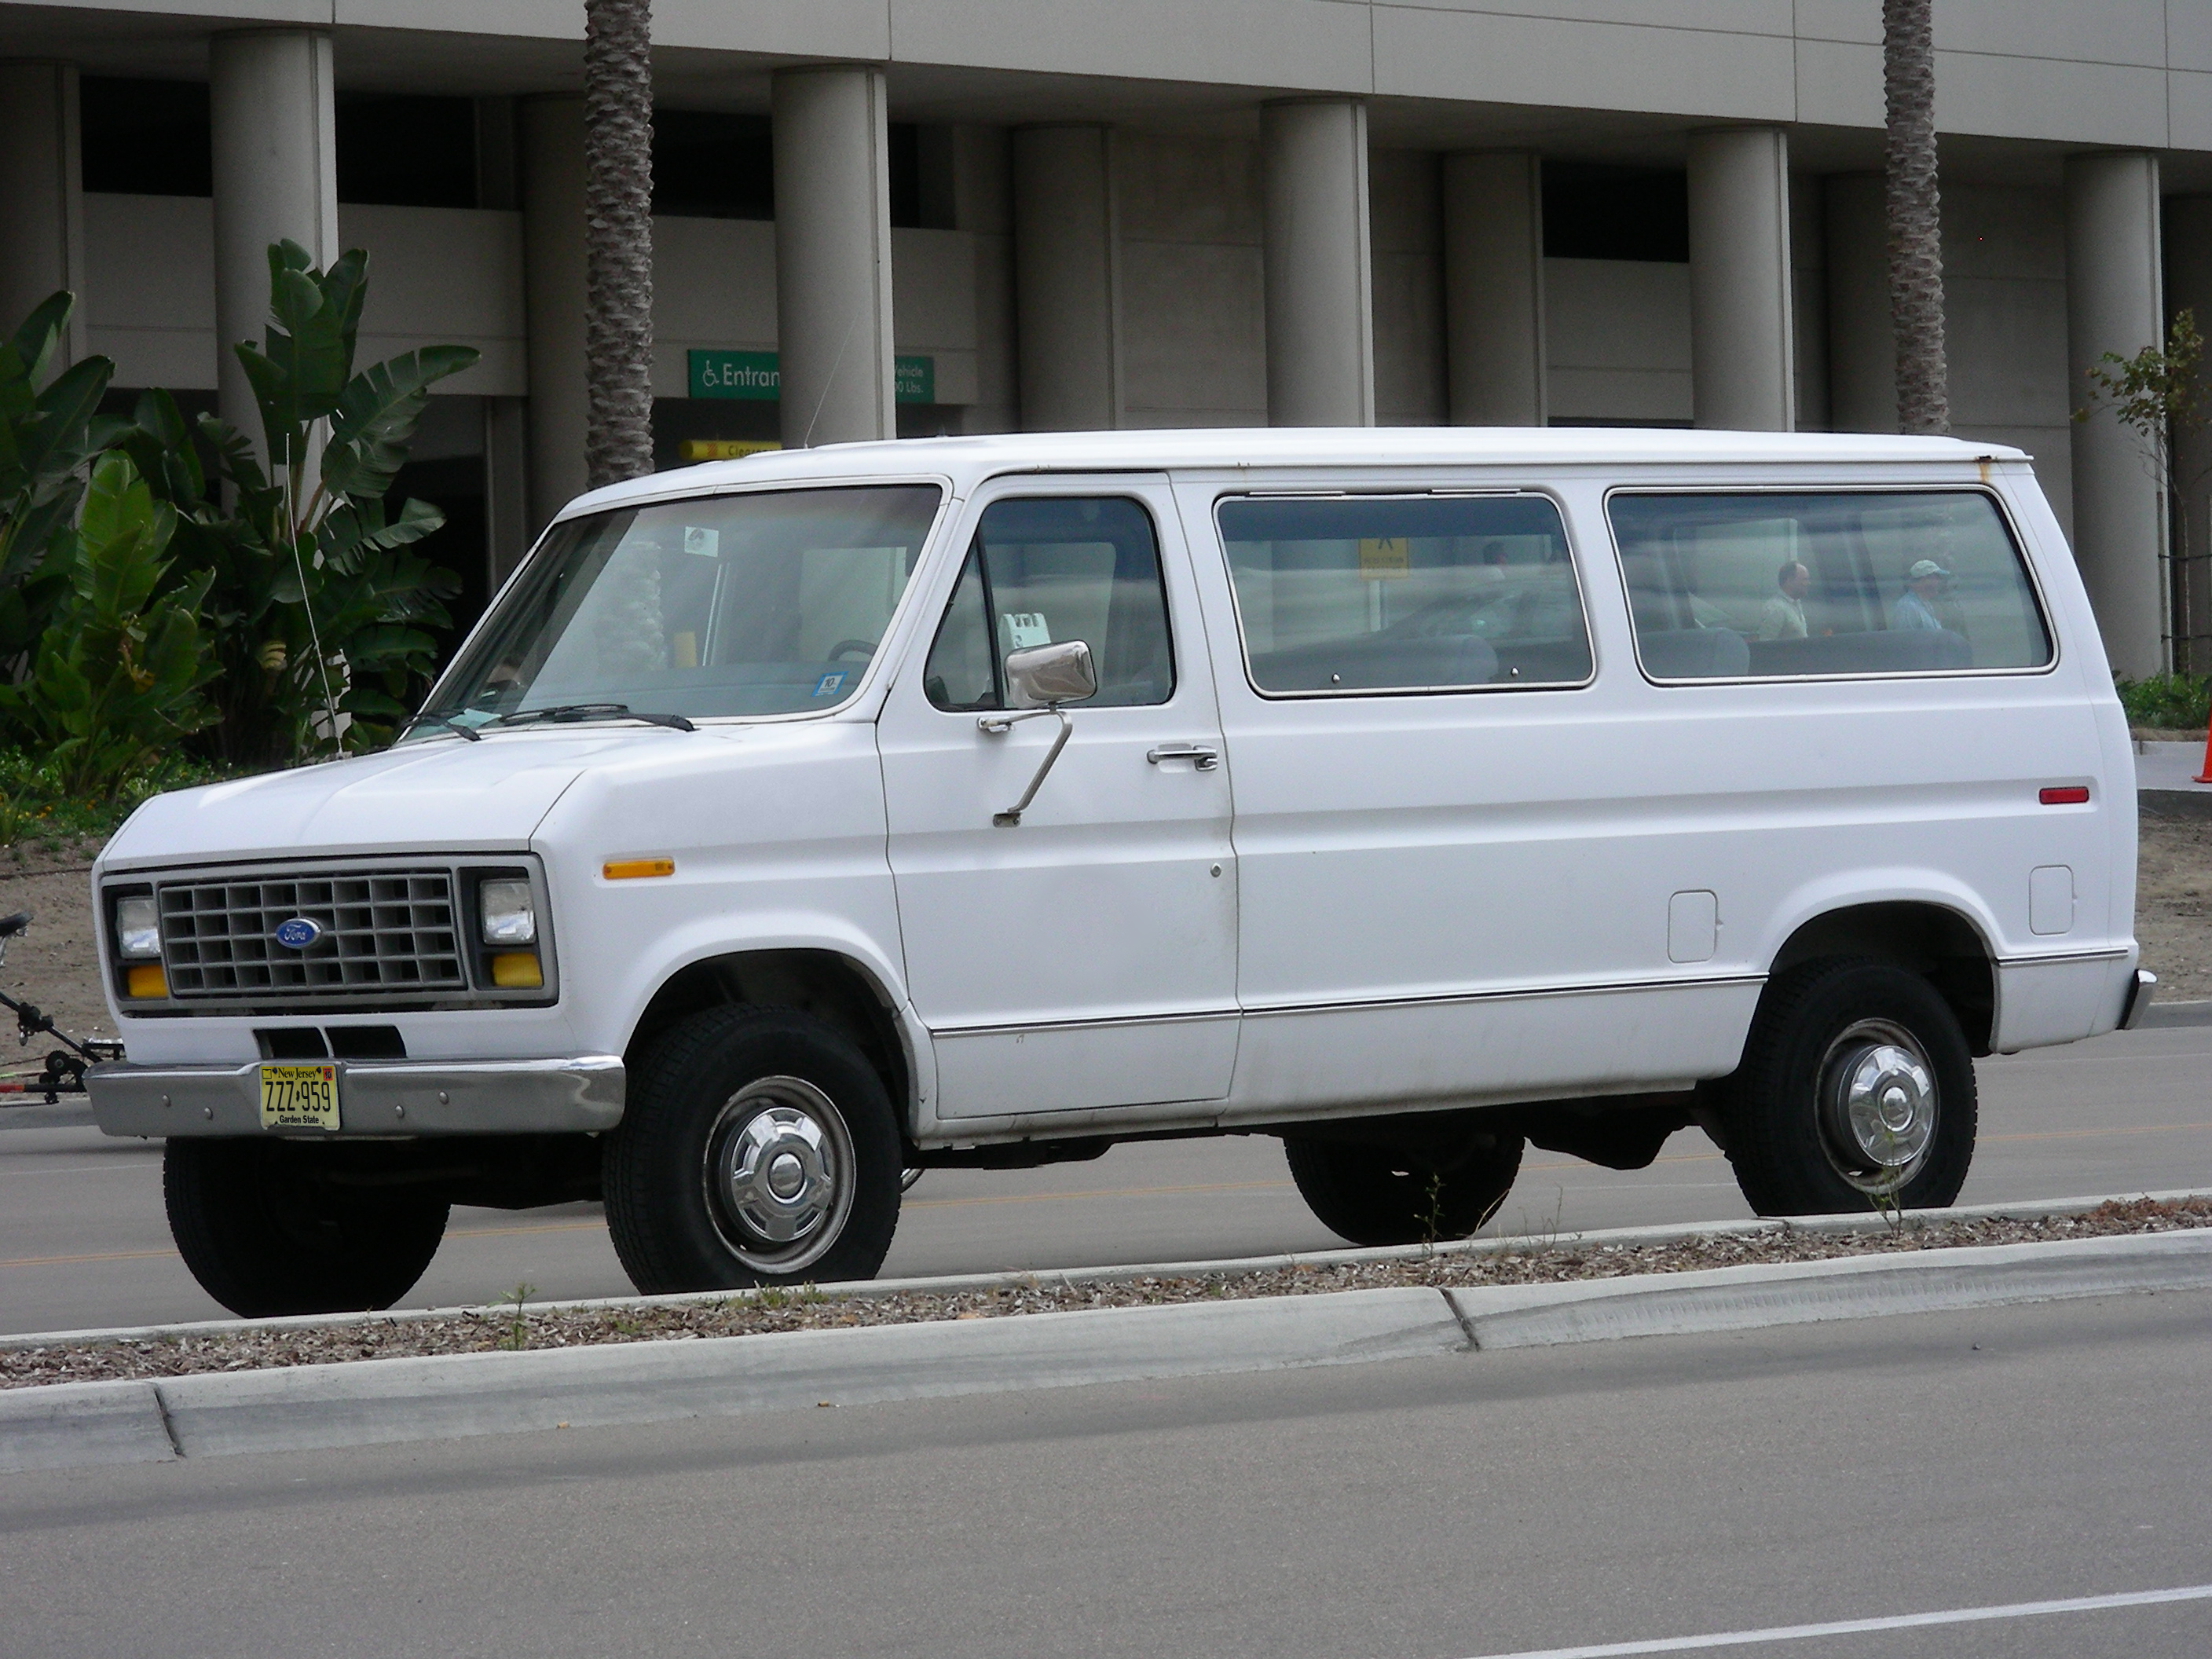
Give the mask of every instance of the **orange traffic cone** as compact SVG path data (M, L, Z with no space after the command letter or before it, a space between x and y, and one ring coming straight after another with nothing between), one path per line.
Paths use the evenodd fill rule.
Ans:
M2203 769L2193 781L2200 784L2212 784L2212 721L2208 721L2208 732L2206 753Z

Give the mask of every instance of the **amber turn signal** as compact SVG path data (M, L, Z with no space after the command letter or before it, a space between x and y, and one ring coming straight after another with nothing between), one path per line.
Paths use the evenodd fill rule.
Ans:
M663 858L645 858L608 861L603 864L603 878L609 880L671 877L676 872L673 860Z
M146 963L129 967L126 971L126 989L128 996L133 999L166 999L168 994L164 968L160 963Z
M536 953L529 951L510 951L494 954L489 960L494 985L501 988L542 988L544 982L542 969Z

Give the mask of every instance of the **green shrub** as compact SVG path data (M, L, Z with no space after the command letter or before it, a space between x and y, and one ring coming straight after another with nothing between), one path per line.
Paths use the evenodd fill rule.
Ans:
M60 572L85 483L82 471L116 423L95 414L113 368L108 358L93 356L76 363L40 387L74 310L74 297L65 291L53 295L34 309L11 337L0 340L0 661L19 659L43 633L51 609L68 584Z
M354 371L358 327L366 290L368 255L356 249L319 272L302 247L288 241L270 246L271 317L263 344L236 347L255 394L265 439L265 467L243 434L210 416L189 428L166 392L142 397L133 425L117 440L180 516L179 544L185 562L212 574L208 610L220 673L217 751L233 763L283 763L345 749L381 747L411 708L434 666L435 643L425 628L450 625L441 601L459 590L459 578L407 550L445 522L437 507L411 499L388 521L384 506L434 382L475 363L474 349L434 345ZM204 476L194 434L213 458L214 478ZM228 511L213 486L231 487Z
M2212 720L2212 678L2176 674L2160 674L2136 682L2116 676L2116 688L2130 726L2170 730L2205 731Z
M198 617L211 575L203 570L165 593L157 593L171 565L165 556L175 528L175 513L155 500L127 455L109 453L96 462L73 535L58 544L56 556L68 584L36 646L27 681L0 687L0 723L27 747L50 758L64 795L92 794L134 771L216 718L202 690L216 672L204 654Z
M233 769L169 751L156 756L92 793L66 791L59 766L49 755L0 746L0 847L17 847L70 838L109 836L147 799L156 793L224 780L236 775Z

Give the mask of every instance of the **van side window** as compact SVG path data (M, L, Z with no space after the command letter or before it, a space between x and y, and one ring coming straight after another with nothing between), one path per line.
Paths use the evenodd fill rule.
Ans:
M1164 704L1174 694L1175 674L1160 559L1152 518L1141 504L1127 498L1036 497L1000 500L987 507L924 669L924 689L933 706L948 710L995 709L1005 706L1004 658L1014 650L1077 639L1089 643L1100 687L1085 708Z
M1912 492L1613 495L1607 507L1629 592L1640 659L1648 676L1664 680L1917 673L2042 667L2053 659L2051 640L2021 556L1993 501L1978 490Z
M1250 681L1261 694L1284 695L1581 685L1591 677L1593 660L1583 609L1560 515L1549 498L1531 495L1314 499L1234 497L1221 501L1217 516L1230 562Z

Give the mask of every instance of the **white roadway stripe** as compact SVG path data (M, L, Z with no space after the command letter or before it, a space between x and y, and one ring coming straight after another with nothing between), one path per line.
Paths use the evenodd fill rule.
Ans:
M2207 1600L2212 1600L2212 1583L2172 1589L1752 1630L1484 1656L1484 1659L1612 1659L1615 1656L1664 1653L1920 1627Z

